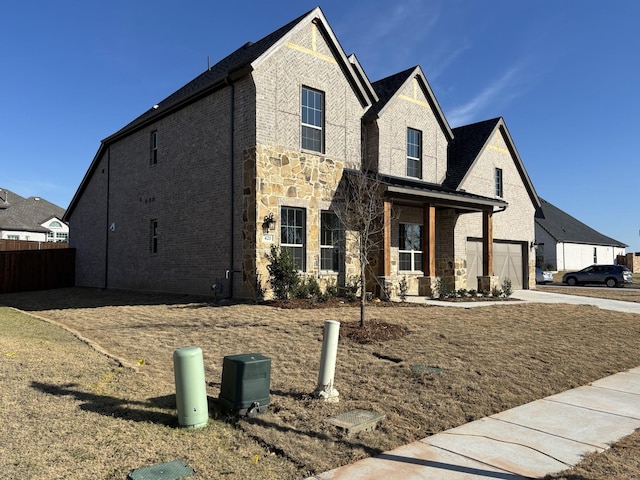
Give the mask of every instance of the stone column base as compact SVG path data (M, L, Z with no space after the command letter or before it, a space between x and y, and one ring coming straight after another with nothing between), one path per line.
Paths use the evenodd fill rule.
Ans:
M477 276L478 286L478 292L486 292L491 293L494 288L500 288L499 280L498 276Z
M440 277L432 277L427 276L423 277L418 277L418 296L435 297L439 295L439 293L437 290L437 283Z

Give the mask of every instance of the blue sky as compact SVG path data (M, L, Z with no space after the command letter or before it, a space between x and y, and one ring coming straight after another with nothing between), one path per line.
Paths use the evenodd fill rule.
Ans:
M7 2L0 17L0 186L24 196L38 195L66 209L102 140L205 70L208 55L212 64L250 40L255 41L319 4L347 54L355 52L372 82L415 65L421 65L452 127L503 116L539 195L600 232L630 245L629 251L640 251L640 216L635 192L640 175L636 144L640 136L640 37L637 25L640 14L640 3L635 0L598 1L590 0L406 0L298 1L234 2L147 0L88 1L84 0L33 0Z

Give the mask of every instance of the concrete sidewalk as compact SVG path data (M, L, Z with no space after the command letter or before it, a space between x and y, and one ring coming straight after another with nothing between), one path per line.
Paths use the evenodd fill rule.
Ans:
M613 375L584 386L523 405L417 441L374 457L365 459L309 478L309 480L432 480L493 479L514 480L543 477L548 474L562 471L579 463L587 453L601 451L640 427L640 367ZM591 305L607 310L640 314L640 304L636 303L528 290L514 291L513 298L528 302ZM445 302L410 296L408 301L445 307L474 308L496 305L514 305L509 302Z
M513 293L512 298L528 302L545 303L561 303L579 305L591 305L607 310L640 314L640 303L581 296L553 293L536 290L517 290ZM513 302L506 301L460 302L446 302L438 300L432 300L425 297L407 297L407 301L413 303L434 305L437 306L459 308L477 308L498 305L513 305Z
M426 480L497 479L512 480L543 477L547 474L561 471L579 463L587 453L601 451L640 427L640 367L596 381L590 384L517 407L423 439L382 454L311 477L314 480Z

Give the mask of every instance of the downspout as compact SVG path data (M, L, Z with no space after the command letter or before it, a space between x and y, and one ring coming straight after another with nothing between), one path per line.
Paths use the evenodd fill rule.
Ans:
M234 278L233 274L235 270L233 266L234 264L235 253L234 242L235 224L234 220L235 214L234 202L235 198L235 157L235 140L234 135L235 117L235 84L227 77L226 81L230 87L230 93L231 97L230 102L230 183L230 233L230 258L229 293L229 297L233 298L233 293Z
M109 224L109 219L110 213L109 209L110 201L110 145L107 150L107 177L106 181L107 185L106 192L106 205L105 246L105 260L104 283L104 288L107 289L108 287L108 277L109 255L109 235L110 231Z

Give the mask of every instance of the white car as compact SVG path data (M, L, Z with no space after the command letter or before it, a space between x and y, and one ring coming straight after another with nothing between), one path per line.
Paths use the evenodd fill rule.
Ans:
M541 284L552 283L553 281L553 273L549 271L546 271L536 267L536 282L537 284Z

